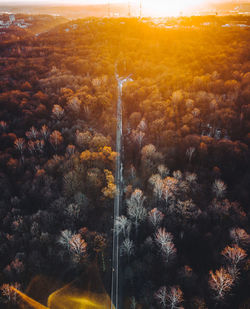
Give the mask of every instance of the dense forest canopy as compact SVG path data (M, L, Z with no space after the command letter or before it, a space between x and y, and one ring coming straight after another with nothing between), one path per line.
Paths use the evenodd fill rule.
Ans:
M122 76L132 75L133 80L125 84L123 90L123 142L124 188L122 214L116 221L115 229L121 236L121 256L124 308L250 308L249 287L249 213L250 77L249 16L196 16L162 20L125 18L93 18L76 20L58 25L37 35L27 30L12 28L6 30L0 42L0 213L1 223L0 260L1 308L18 308L21 301L9 285L14 285L46 306L46 298L58 288L73 280L93 263L97 266L101 282L109 294L110 284L114 196L116 191L115 180L115 162L117 82L115 72ZM52 283L44 293L35 294L31 284L38 275L46 277Z

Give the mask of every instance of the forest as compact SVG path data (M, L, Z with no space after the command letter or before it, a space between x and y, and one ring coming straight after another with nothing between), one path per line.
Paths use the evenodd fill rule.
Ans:
M249 257L250 235L249 187L250 183L249 159L250 155L250 16L195 16L169 19L159 25L152 19L120 18L85 18L62 23L37 35L25 30L10 29L0 41L0 270L0 308L29 308L11 287L15 287L45 306L51 293L72 281L91 266L95 268L105 293L110 294L112 242L113 228L120 236L120 250L122 269L122 295L124 308L133 309L181 308L192 309L250 309L250 261ZM116 70L121 77L131 74L133 80L123 86L123 186L122 213L113 227L113 212L115 191L117 81L115 75ZM47 280L41 291L37 292L42 280Z

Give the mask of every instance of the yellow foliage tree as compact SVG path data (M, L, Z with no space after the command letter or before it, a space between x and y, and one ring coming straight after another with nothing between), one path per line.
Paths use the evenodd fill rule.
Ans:
M114 182L114 177L111 171L110 171L106 169L104 171L106 179L107 185L106 187L102 189L102 193L103 193L105 197L110 198L114 198L116 191L116 186Z

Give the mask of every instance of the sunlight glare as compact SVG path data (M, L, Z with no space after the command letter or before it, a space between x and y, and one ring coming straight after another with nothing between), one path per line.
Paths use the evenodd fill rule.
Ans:
M206 3L208 1L206 0L170 0L172 1L164 0L142 0L142 4L147 13L151 15L160 16L178 16L181 12L184 13L190 10L195 7Z

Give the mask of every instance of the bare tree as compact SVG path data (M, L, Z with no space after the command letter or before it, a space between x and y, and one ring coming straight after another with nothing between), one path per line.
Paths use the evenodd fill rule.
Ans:
M195 150L195 148L193 147L189 147L186 152L186 155L188 159L189 163L191 162L193 154L194 154Z
M183 175L181 171L179 170L173 172L173 176L176 180L181 181L183 179Z
M164 184L162 179L160 175L158 174L154 174L156 175L152 175L149 179L150 184L152 185L154 189L153 188L154 196L155 194L157 200L159 200L161 199L163 194Z
M157 244L160 248L161 253L166 263L167 263L175 257L177 249L176 251L176 249L173 242L173 236L171 233L167 232L165 228L160 228L155 235L155 240Z
M150 223L151 224L152 224L155 229L159 227L164 217L164 214L156 208L152 209L149 213L148 211L148 219Z
M135 190L132 194L129 200L127 200L128 209L127 210L128 215L134 222L136 230L136 234L137 233L140 222L144 221L146 219L147 213L146 209L143 206L144 200L145 202L145 197L143 196L143 192L139 189L135 189Z
M76 132L76 143L79 147L84 148L88 146L92 138L92 134L88 131L84 132L80 132L78 129Z
M186 174L185 178L187 182L191 185L196 185L197 183L197 174L193 173L186 173Z
M128 258L128 260L130 256L134 254L134 245L133 241L128 238L126 238L123 242L120 248L120 254L122 255L126 255Z
M25 146L25 140L22 138L17 138L14 142L15 147L20 153L22 162L24 161L23 152L24 154Z
M44 151L45 143L43 139L41 140L36 140L35 143L36 150L40 153L43 153Z
M137 304L136 300L134 296L133 295L130 299L130 309L136 309Z
M72 203L66 207L64 211L66 215L75 221L79 219L80 215L80 211L81 211L80 205L76 204L77 203Z
M73 254L73 261L77 262L77 263L81 261L85 256L87 244L84 239L82 239L80 234L74 234L70 240L70 250Z
M234 283L233 277L232 276L226 269L221 267L220 269L215 271L215 273L212 271L209 272L210 276L209 280L209 284L210 288L214 291L215 295L215 298L220 301L222 301L225 297L227 293L231 290Z
M167 288L168 287L164 286L160 288L154 295L155 298L158 302L162 308L166 308L167 304Z
M144 117L140 122L137 127L140 131L145 131L147 129L147 125Z
M142 146L142 143L145 136L145 133L143 131L139 130L132 130L131 137L134 142L138 144L139 148L143 147Z
M192 199L184 201L177 200L179 201L174 205L170 207L171 211L172 211L179 215L184 219L188 220L192 219L196 219L200 214L201 212L199 208L195 205Z
M213 184L213 191L215 194L217 198L221 198L225 195L227 187L225 183L221 180L217 179Z
M31 154L34 154L36 151L36 149L34 141L29 140L28 143L28 149Z
M66 151L67 155L70 156L74 155L75 151L75 146L70 144L70 145L67 146Z
M70 109L71 110L75 113L79 113L80 112L81 102L77 97L73 97L68 103L68 106Z
M63 118L64 114L64 109L59 105L55 104L53 107L52 112L53 119L54 118L58 120L61 120Z
M165 178L166 177L170 174L170 170L165 165L161 164L157 167L159 173L161 177L161 178Z
M56 130L52 132L50 136L49 140L51 144L54 148L56 151L58 147L63 141L63 138L60 132Z
M70 241L73 235L73 233L69 230L65 230L61 232L61 235L58 240L58 243L62 245L64 248L69 249L70 249Z
M120 216L116 218L115 223L115 229L118 235L119 234L122 232L124 237L128 236L128 238L130 233L131 227L131 221L125 216Z
M6 132L8 127L7 123L4 121L0 121L0 127L3 132Z
M38 138L39 134L39 133L35 127L33 126L32 126L29 131L28 131L24 134L28 137L26 138L33 140L31 139L36 140Z
M170 288L167 294L167 300L169 308L174 309L181 309L180 305L183 301L183 294L180 288L175 286Z
M177 309L182 309L181 304L183 301L183 294L181 290L178 286L175 286L168 288L164 286L163 286L156 292L154 296L160 305L164 308Z
M43 125L40 131L41 136L43 137L45 141L48 139L49 135L49 130L47 126L45 125Z
M239 246L239 245L246 246L246 247L250 245L250 236L244 229L238 228L232 228L230 231L230 236L234 243Z
M246 251L238 246L239 245L235 245L232 247L228 246L223 249L221 253L229 262L232 266L235 270L241 262L247 257Z
M17 304L18 302L18 295L16 291L11 287L13 287L18 290L20 290L21 286L21 285L17 282L12 285L7 284L3 284L0 289L1 289L2 295L6 298L7 302L14 304Z

